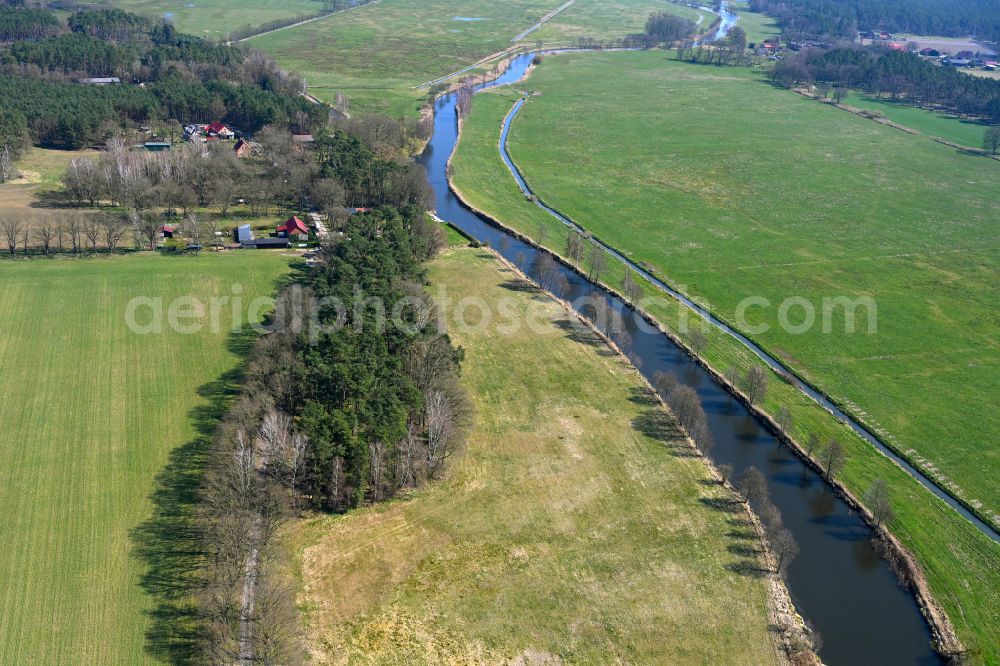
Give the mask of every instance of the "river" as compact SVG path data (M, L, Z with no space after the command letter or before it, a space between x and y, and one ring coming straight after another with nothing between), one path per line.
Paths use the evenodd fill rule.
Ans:
M559 269L569 286L567 301L587 296L605 299L609 306L624 313L632 337L622 348L649 380L659 371L671 371L684 383L695 389L701 397L715 442L711 455L716 464L731 463L735 476L752 465L760 469L767 479L771 498L781 512L785 526L793 533L801 549L786 574L788 587L797 609L822 638L819 654L826 664L933 664L941 661L931 647L931 631L912 594L899 585L895 575L871 545L871 528L828 488L818 475L771 435L765 426L664 335L635 325L635 313L618 299L560 264ZM453 93L436 100L434 133L420 161L436 194L437 215L479 240L484 241L534 278L537 250L465 208L448 188L447 163L458 139L455 109L456 97ZM479 88L504 85L521 79L534 56L528 54L516 57L502 77Z

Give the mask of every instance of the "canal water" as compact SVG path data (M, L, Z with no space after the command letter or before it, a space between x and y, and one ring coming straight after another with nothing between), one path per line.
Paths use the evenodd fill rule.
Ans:
M865 522L825 485L821 478L771 435L765 426L664 335L636 324L636 315L623 302L560 264L556 265L569 289L563 296L569 301L584 297L604 299L608 306L621 313L631 333L621 347L651 381L657 372L673 372L681 382L694 388L701 397L715 442L710 454L716 464L732 464L735 476L754 465L766 476L771 498L782 514L784 525L795 535L800 551L787 570L788 588L799 612L821 637L820 656L826 664L935 664L941 661L931 647L931 632L912 594L898 584L897 578L871 545L872 534ZM537 280L538 251L464 207L447 187L447 162L458 139L454 94L437 99L434 134L420 160L436 195L437 214L476 239L486 242ZM520 79L531 62L532 54L517 57L503 75L484 87L509 84ZM743 575L758 575L749 569Z

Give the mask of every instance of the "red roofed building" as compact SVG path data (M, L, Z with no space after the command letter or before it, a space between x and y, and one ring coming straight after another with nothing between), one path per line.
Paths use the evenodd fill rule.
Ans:
M233 138L236 134L222 123L217 121L205 127L205 133L211 136L218 136L222 138Z
M306 224L296 216L292 216L285 224L277 228L277 233L279 237L291 237L298 236L300 239L307 240L309 235L309 230Z

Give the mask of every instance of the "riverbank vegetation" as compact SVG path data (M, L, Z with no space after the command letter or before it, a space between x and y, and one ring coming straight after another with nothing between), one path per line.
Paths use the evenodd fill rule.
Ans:
M544 198L637 260L657 265L648 255L669 252L665 274L674 279L677 266L698 266L676 281L701 296L719 273L731 276L719 289L745 284L777 302L806 288L866 293L841 282L844 276L862 269L866 284L920 286L900 273L932 270L938 250L907 258L900 247L863 262L857 258L871 255L849 249L820 260L824 242L799 251L794 247L817 235L815 225L778 223L785 218L776 204L735 217L724 213L736 200L743 206L763 196L781 196L780 184L807 163L824 167L808 169L810 189L839 200L849 191L838 166L876 161L881 175L890 163L921 169L945 159L956 174L992 166L979 158L963 157L944 147L832 109L762 85L751 73L670 63L663 54L567 55L549 59L524 86L544 90L526 109L546 99L556 106L543 109L539 124L557 141L526 133L520 117L513 130L514 155L536 188L543 161L573 159L576 190L538 189ZM836 439L848 455L839 479L860 499L878 477L888 485L897 517L888 526L917 557L935 597L948 613L965 645L986 662L991 658L996 622L989 609L997 604L999 554L995 544L792 385L773 377L761 408L777 416L784 407L792 416L791 434L805 449L813 435L822 447ZM454 185L470 203L558 253L566 252L566 228L521 194L496 150L501 122L519 95L501 90L480 95L466 123L452 167ZM988 396L989 378L966 362L955 362L968 376L961 381L927 381L924 390L935 395L900 422L909 436L925 437L910 418L951 420L963 426L949 437L923 439L959 463L965 474L964 456L982 462L990 428L981 410L962 411L977 376ZM694 347L695 331L704 335L700 354L722 375L744 376L755 359L738 342L692 319L692 333L681 333L682 308L663 303L649 308L651 315ZM891 390L893 401L869 401L862 416L870 420L878 406L891 407L904 397L921 400L914 378L926 372L926 356L913 354L907 372L903 356L879 356L888 367L878 373L879 395ZM880 206L832 204L827 215L861 217L873 228L861 236L856 222L847 227L859 241L889 243L897 216L882 213L907 204L904 197L882 197ZM920 304L905 295L879 300L879 331L909 347L925 336L904 338L911 323L886 325ZM963 246L977 226L954 229L956 247L946 257L973 255L950 268L979 266L988 271L990 253ZM851 362L848 347L835 352L839 378L855 367L874 373L876 360L870 352ZM787 155L789 122L800 122L823 144L813 146L793 133L802 155ZM587 108L572 106L584 81L613 86L596 101L589 94ZM800 361L807 353L782 346L784 359L816 382L819 368ZM625 294L623 264L610 260L600 279ZM598 164L615 164L611 179L604 171L596 183L585 176ZM767 114L781 115L783 140L767 128ZM776 292L759 291L757 275L776 282ZM739 100L753 96L761 114L743 108ZM558 142L571 143L572 158L552 148ZM811 204L803 219L813 220L825 209ZM756 257L772 257L771 261L746 262L748 242ZM615 146L614 154L629 164L612 162L602 145ZM699 299L714 306L726 300L714 293ZM980 437L963 430L979 417ZM966 287L974 292L959 303L976 303L974 280ZM641 282L643 296L657 296L654 287ZM553 164L551 180L570 176ZM950 385L955 391L951 402L939 397ZM627 120L614 100L631 105ZM686 154L704 155L707 162L688 162ZM525 148L531 135L540 147L534 153ZM770 190L753 181L767 177L773 184ZM977 201L974 188L968 188L969 206ZM709 262L699 253L704 248L717 258ZM823 359L837 349L824 344ZM763 154L780 155L768 166ZM955 450L963 436L966 455ZM715 222L693 223L693 215ZM583 69L565 78L566 68ZM953 372L936 366L945 379ZM561 86L572 79L575 92ZM651 103L647 114L639 96ZM937 416L925 413L932 404ZM801 178L793 191L802 192Z
M205 322L196 333L183 334L169 327L165 309L178 298L195 298L207 305L212 298L233 299L237 289L244 304L272 293L289 268L289 257L266 252L180 257L145 255L68 261L0 262L3 332L0 338L0 361L3 365L0 448L6 462L0 472L0 528L9 540L0 557L0 576L5 580L0 607L0 663L142 663L177 657L181 633L163 632L165 619L174 610L180 627L187 616L182 593L192 564L185 526L209 438L236 384L246 341L247 308L237 308L241 321L233 319L231 305L219 309L217 329ZM133 298L163 299L163 333L145 335L127 327L128 305ZM137 322L146 325L155 318L153 304L136 310Z
M465 351L461 381L473 401L475 419L465 452L453 462L447 478L397 500L344 515L311 517L291 526L286 535L289 550L295 551L308 644L316 664L361 658L386 662L462 661L538 663L545 659L579 662L629 661L637 663L720 660L759 664L780 661L769 625L766 579L739 572L760 566L756 540L732 494L717 483L633 370L585 326L482 249L450 249L430 265L431 292L444 287L453 302L472 296L494 311L502 298L522 322L530 310L549 333L497 331L497 324L453 330L452 337Z

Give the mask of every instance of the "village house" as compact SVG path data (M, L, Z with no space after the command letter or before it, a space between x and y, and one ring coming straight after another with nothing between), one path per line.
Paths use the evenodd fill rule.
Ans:
M254 152L254 147L252 143L244 138L239 138L234 146L234 152L238 158L243 158L252 156Z
M222 139L230 139L235 138L235 133L223 123L217 121L210 124L204 128L204 133L210 137L216 136Z
M276 229L278 238L295 238L299 240L308 240L309 236L309 228L301 219L296 216L292 216L286 223Z

